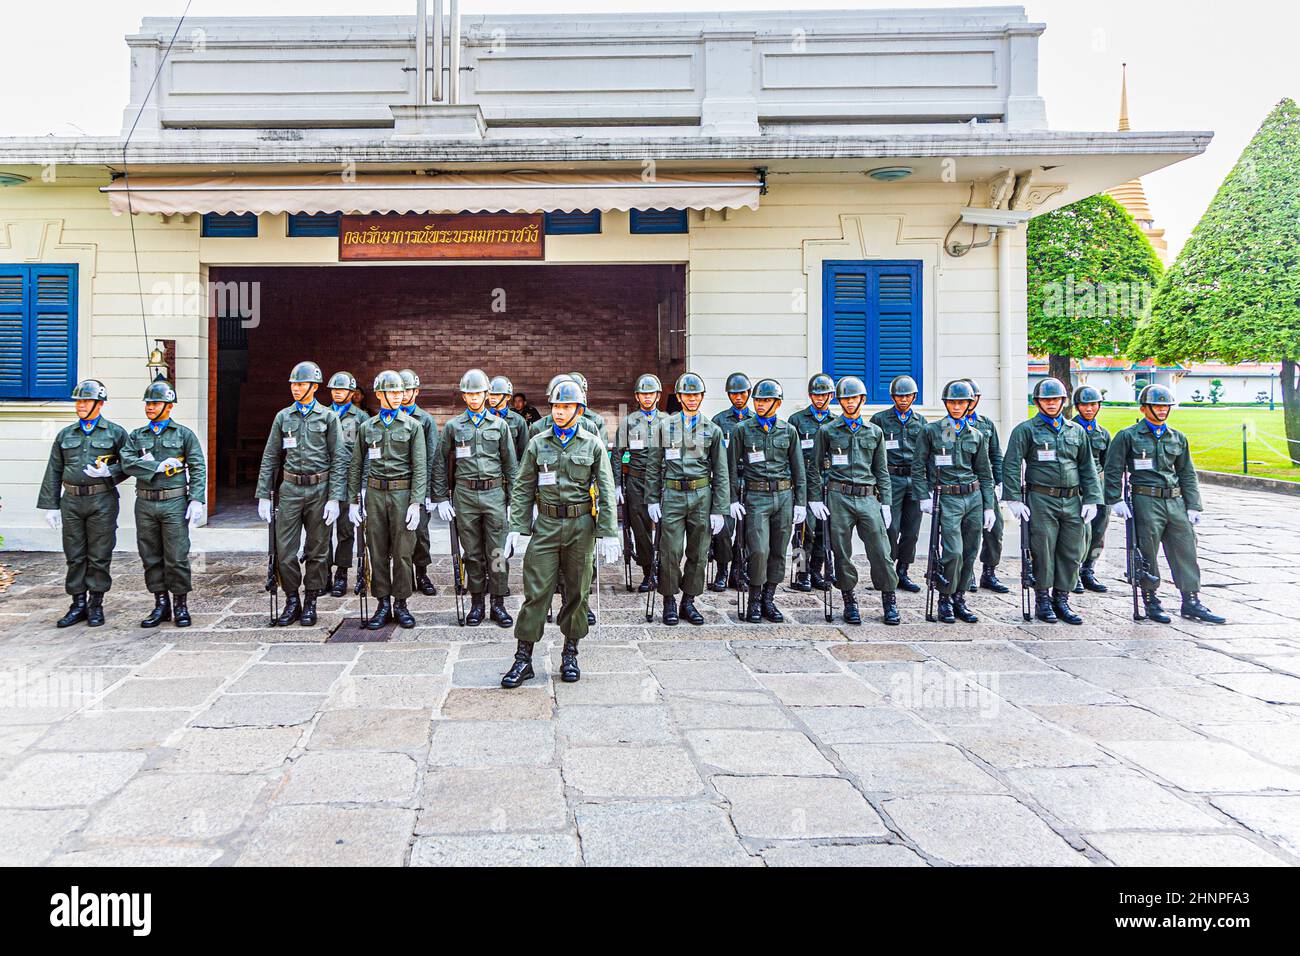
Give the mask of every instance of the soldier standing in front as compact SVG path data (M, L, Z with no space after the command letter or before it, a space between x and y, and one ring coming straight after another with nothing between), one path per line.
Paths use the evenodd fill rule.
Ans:
M413 489L421 496L425 511L421 516L416 532L413 560L415 579L414 585L424 596L436 595L436 588L428 575L428 568L432 560L430 534L430 516L434 508L432 497L432 464L429 473L430 486L425 489ZM407 390L401 410L420 424L426 437L426 460L431 463L435 461L438 448L438 428L434 417L418 406L417 401L421 385L420 377L412 370L408 368L398 371Z
M1096 471L1100 480L1104 475L1106 455L1111 439L1110 433L1097 419L1103 399L1101 392L1092 386L1083 385L1076 388L1072 400L1076 413L1074 420L1087 433ZM1109 518L1109 510L1105 504L1101 504L1089 525L1085 554L1074 593L1083 594L1085 590L1105 594L1109 588L1095 577L1095 566L1103 551Z
M739 567L734 554L735 522L729 512L724 518L723 530L714 534L713 539L714 553L717 564L716 579L708 585L709 590L723 593L728 587L737 588L748 583L747 569ZM733 372L726 378L725 389L731 406L715 415L712 421L722 429L725 449L734 429L752 417L753 412L748 408L752 387L749 377L741 372Z
M359 425L371 416L352 400L359 392L356 379L350 372L340 371L332 375L327 385L331 395L331 409L339 418L345 449L346 460L351 461ZM331 564L334 568L334 575L330 590L331 597L343 597L346 593L348 572L352 565L355 548L355 533L353 523L346 521L336 521L333 526L334 542Z
M811 378L808 385L809 405L789 417L788 422L798 431L806 474L811 471L816 432L834 417L829 406L836 389L833 379L825 373L818 373ZM801 548L795 550L796 567L794 589L805 592L815 589L826 590L832 586L832 582L825 580L822 574L825 556L825 525L811 513L807 516L800 533ZM812 501L814 489L808 488L808 498Z
M972 379L965 379L972 392L972 399L968 406L967 421L985 435L988 440L988 455L994 483L995 500L1000 500L1003 492L1003 455L1000 438L996 424L990 419L977 413L976 409L981 399L981 391L977 382ZM994 507L994 525L983 532L980 556L982 571L978 583L979 587L998 593L1008 593L1009 588L997 578L996 570L1001 558L1004 538L1004 523L1000 509ZM971 591L976 590L976 583L972 580L967 588Z
M914 593L922 589L909 578L908 568L914 562L921 521L920 497L912 487L911 476L916 444L927 420L912 408L919 391L914 378L902 374L892 380L888 389L894 406L872 415L871 422L882 429L891 483L890 509L893 519L887 530L899 588Z
M657 376L647 373L637 379L634 389L634 398L638 407L624 419L617 435L613 458L617 497L624 507L633 538L635 554L643 576L637 591L645 593L654 588L653 567L652 523L647 505L652 499L647 494L647 465L659 422L665 417L658 408L662 386ZM625 481L619 481L621 470L625 472Z

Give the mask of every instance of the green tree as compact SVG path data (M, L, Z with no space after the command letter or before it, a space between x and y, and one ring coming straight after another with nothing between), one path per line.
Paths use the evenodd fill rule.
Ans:
M1160 363L1214 358L1231 363L1246 361L1280 361L1285 425L1291 459L1300 466L1300 246L1300 111L1293 99L1284 99L1273 109L1229 173L1158 290L1150 319L1141 323L1129 347L1130 356L1155 356Z
M1126 210L1112 196L1092 196L1032 220L1027 233L1028 341L1030 352L1049 355L1049 374L1071 386L1070 359L1123 353L1138 321L1149 312L1152 295L1163 269L1151 245Z

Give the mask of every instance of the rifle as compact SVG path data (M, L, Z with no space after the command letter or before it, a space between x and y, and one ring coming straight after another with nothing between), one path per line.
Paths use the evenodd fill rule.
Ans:
M1152 587L1158 584L1158 579L1152 574L1148 563L1138 544L1136 530L1136 517L1133 511L1130 483L1126 474L1123 479L1123 501L1127 505L1132 517L1125 520L1126 575L1131 587L1132 595L1132 614L1134 622L1146 620L1145 605L1141 598L1140 591L1144 584Z
M599 521L598 489L594 481L589 487L589 494L591 501L591 514L593 518L593 549L592 553L593 571L593 581L596 598L596 620L598 624L601 620L599 566L597 548L599 537L598 527Z
M453 586L457 624L465 627L466 616L464 596L466 592L464 570L456 521L454 515L449 522L449 538L452 566ZM448 500L454 502L456 459L455 449L452 449L449 455L448 476Z
M735 519L736 528L733 546L734 560L736 562L737 602L738 620L744 622L748 612L748 594L745 581L738 569L747 567L748 559L748 554L746 530L746 519L743 515ZM738 480L738 501L744 502L745 481L742 475Z
M362 520L356 529L356 542L357 580L355 590L360 599L359 606L362 624L366 622L369 616L368 603L370 570L368 560L366 538L366 525L363 492L359 491L357 497L357 503L361 511Z
M268 556L265 589L269 594L271 607L271 618L268 626L274 627L279 614L278 607L278 593L280 585L278 566L278 549L275 531L279 505L279 493L280 469L277 458L277 467L273 470L271 488L272 514L268 527Z
M1020 523L1021 579L1022 602L1022 619L1027 622L1031 621L1033 616L1033 600L1030 595L1036 589L1036 577L1030 541L1031 528L1030 519L1021 519ZM1022 489L1024 488L1023 469L1022 470Z
M660 554L659 550L661 537L661 522L655 523L653 535L652 580L657 583L660 567ZM655 598L657 591L657 587L651 587L646 596L646 619L648 623L653 621L655 610Z
M827 587L822 591L824 616L827 623L832 622L834 618L833 595L834 572L833 565L833 555L830 543L828 522L823 522L821 526L823 557ZM822 501L826 502L828 498L827 491L827 479L823 471L822 488ZM806 514L805 521L806 528L808 518Z
M626 481L629 466L625 461L620 467L620 486L623 501L620 518L622 529L623 560L625 573L625 587L628 592L633 592L632 575L631 568L634 550L634 541L630 526L630 510L627 503L627 485Z
M931 498L932 504L926 575L927 590L926 609L926 621L936 623L935 604L935 593L948 585L948 581L942 574L940 547L941 499L938 488L938 475L936 472Z

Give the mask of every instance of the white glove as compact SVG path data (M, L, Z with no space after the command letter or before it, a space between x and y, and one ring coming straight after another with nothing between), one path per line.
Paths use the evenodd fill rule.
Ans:
M605 564L613 564L618 562L621 558L621 543L618 537L603 537L599 541L599 549Z
M1199 525L1202 516L1202 512L1196 510L1188 509L1186 513L1189 521L1193 526Z
M538 506L535 503L532 507L532 520L534 523L537 521L539 514Z
M420 505L417 501L409 505L405 517L405 525L407 529L413 531L418 528L420 520Z
M624 494L623 489L621 485L616 485L615 489L616 495L616 499L618 504L624 504Z
M45 513L45 520L51 529L58 530L61 528L62 522L61 512L58 510L47 510Z
M1081 517L1084 522L1090 522L1095 519L1098 511L1098 506L1095 504L1083 504L1081 508Z
M1000 483L996 483L994 490L995 498L997 501L1001 501L1003 497L1003 485Z
M324 521L328 526L332 526L338 519L340 511L340 502L335 500L329 500L325 505L322 512L322 516Z
M802 524L806 521L807 511L806 506L794 505L793 508L793 524L798 525Z
M154 473L160 473L170 469L174 471L182 468L183 464L180 460L174 457L169 457L158 463Z
M273 516L273 505L271 500L267 499L258 499L258 513L260 518L269 524L272 520Z
M828 507L822 502L810 502L808 508L817 519L823 521L828 520L829 514Z
M722 532L725 522L724 516L719 514L712 514L709 516L710 524L710 531L711 535L716 535Z
M102 462L97 462L87 466L82 470L88 477L97 478L105 478L110 477L111 472L107 464Z
M450 522L455 516L455 511L454 507L450 501L446 501L437 503L437 511L440 519Z
M739 502L737 502L730 505L730 514L733 520L738 520L745 515L746 510L743 504Z
M892 512L890 506L882 504L881 507L882 516L884 527L888 528L892 526Z
M1131 508L1127 503L1121 500L1112 506L1112 513L1115 517L1126 520L1131 519L1133 515Z
M188 522L190 527L197 527L205 523L207 517L205 504L197 501L191 501L187 506L185 513L185 517Z
M657 503L653 503L647 506L648 515L653 523L659 523L662 517L662 506Z
M424 502L424 507L427 512L431 514L435 511L435 506L431 499L426 498Z
M362 511L360 504L354 502L349 504L348 517L349 521L355 526L360 526L363 520Z
M1029 521L1031 512L1029 508L1022 502L1015 501L1006 501L1004 504L1010 514L1019 521Z
M920 500L919 505L921 512L928 515L933 514L933 500L928 496Z
M521 534L517 532L512 531L507 534L505 545L505 554L518 553L521 542L525 541L529 536Z
M986 532L992 530L996 522L996 512L992 509L986 509L983 513L983 528Z

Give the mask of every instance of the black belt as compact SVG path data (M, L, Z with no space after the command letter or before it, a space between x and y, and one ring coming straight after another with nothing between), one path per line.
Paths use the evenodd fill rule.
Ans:
M580 504L556 506L543 503L538 503L538 509L539 515L554 518L574 518L591 513L591 505L586 503Z
M312 474L300 474L284 471L284 479L289 483L300 486L313 486L321 483L328 479L329 475L329 471L324 471Z
M63 488L65 493L72 496L86 496L95 495L112 490L112 486L99 483L82 485L63 482Z
M978 481L964 484L941 484L937 486L940 495L966 495L976 491L979 487Z
M1064 488L1026 483L1025 487L1027 491L1056 498L1070 498L1082 495L1082 489L1078 486Z
M479 491L490 490L501 486L503 479L499 477L488 479L459 479L457 482L457 488L463 488L473 491Z
M912 474L912 470L911 466L905 465L898 466L894 465L888 465L888 471L891 475L901 477L908 477Z
M665 479L665 485L668 489L680 491L690 491L702 488L709 487L711 479L707 477L689 480L669 479Z
M169 500L182 497L187 495L187 487L179 487L168 489L154 490L137 487L136 493L138 498L148 501L160 501Z
M745 482L745 488L747 492L751 491L756 492L778 492L791 490L793 486L791 480L787 479L780 479L776 481L761 481L751 480Z
M877 486L873 484L859 484L828 480L827 485L828 489L850 497L868 497L877 495Z
M411 480L409 477L396 479L383 479L372 477L368 477L367 482L368 488L375 490L387 491L388 490L409 490L411 487Z
M1177 487L1169 488L1151 487L1145 486L1131 485L1131 490L1133 494L1164 499L1170 499L1182 496L1181 488Z

